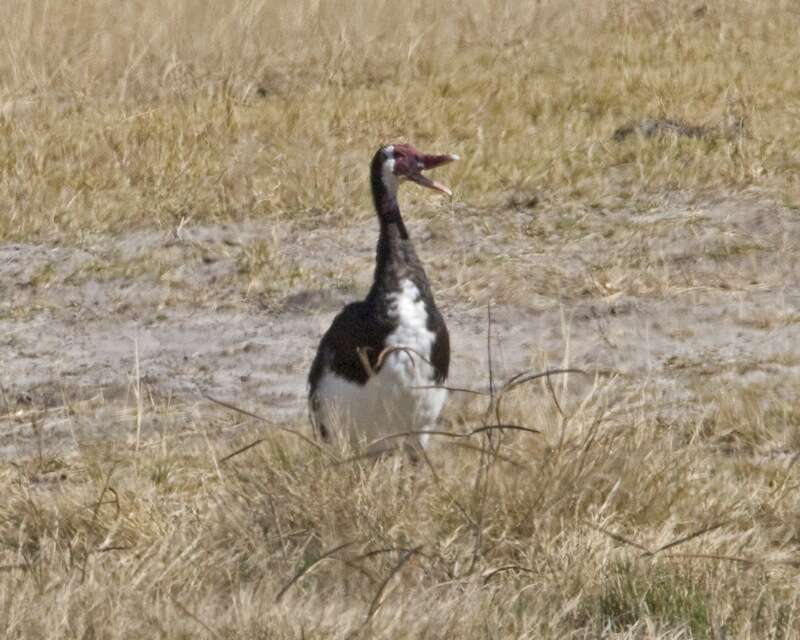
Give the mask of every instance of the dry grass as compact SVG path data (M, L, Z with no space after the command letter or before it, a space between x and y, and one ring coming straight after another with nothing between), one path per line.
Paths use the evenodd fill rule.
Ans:
M427 462L413 466L395 457L374 462L339 462L348 452L322 451L297 438L236 419L212 418L179 433L169 429L135 447L136 413L127 418L129 440L83 443L80 454L67 460L43 456L5 466L0 481L4 499L0 512L2 582L0 609L7 637L302 637L609 637L632 638L794 637L797 631L797 519L800 515L796 450L800 416L795 409L757 391L710 387L707 400L689 413L697 417L677 420L671 402L615 380L598 380L591 394L579 398L556 389L566 417L561 417L547 394L512 391L503 404L503 421L523 423L543 433L494 432L463 440L439 439ZM482 401L464 401L450 412L450 428L459 434L481 423ZM143 421L166 412L162 405L143 403ZM244 445L266 435L266 440L225 460Z
M800 203L797 44L800 16L794 2L505 2L270 3L254 0L223 3L9 0L0 5L0 240L87 245L95 235L175 230L198 223L266 220L299 229L372 220L363 166L378 142L401 139L465 156L444 175L460 200L426 225L441 251L452 230L478 244L430 259L447 301L530 300L530 290L552 302L631 295L667 301L702 289L716 292L780 286L786 270L763 270L762 253L794 260L798 251L779 229L763 247L749 230L702 216L638 224L614 211L645 212L677 191L687 204L720 192L756 191L795 207ZM0 627L8 638L299 638L597 638L790 638L800 636L798 410L771 387L723 382L714 363L701 362L690 401L655 391L647 381L599 378L590 394L554 390L565 413L558 412L546 387L520 387L504 403L504 420L539 430L437 440L429 459L414 466L397 458L341 463L351 452L329 452L249 419L138 397L131 412L109 414L108 434L78 443L79 454L61 457L43 445L39 455L0 466ZM152 279L173 286L177 303L208 301L187 264L228 260L220 290L261 297L296 281L326 284L352 275L309 267L302 256L270 237L242 246L176 251L169 247L87 261L71 278ZM611 139L618 126L647 117L679 118L719 132L706 138ZM483 398L452 402L445 427L462 434L484 424ZM2 394L0 426L38 426L43 416ZM698 239L688 255L705 258L699 267L666 252L663 240L677 235ZM798 322L795 311L741 317L742 325L766 328ZM68 402L57 419L74 425L90 410ZM32 289L45 289L55 275L47 265L31 276ZM224 457L259 438L265 441L223 462ZM509 278L504 289L493 282L501 271ZM551 253L531 251L549 242Z
M19 239L36 235L81 238L84 234L146 226L175 227L183 220L232 220L265 215L340 222L368 213L363 166L378 141L406 138L424 147L457 151L467 158L449 173L459 198L473 206L490 207L537 198L564 208L649 206L665 190L767 189L797 204L798 120L793 110L799 94L794 45L800 17L793 3L729 2L715 6L688 2L598 2L580 10L558 2L375 3L356 9L347 4L236 2L221 5L157 1L118 4L96 0L67 4L31 0L11 0L0 9L5 54L0 59L0 158L0 199L4 207L0 237ZM630 139L620 145L610 139L617 126L646 117L668 116L723 129L729 121L744 120L743 132L706 139L665 138L653 144Z

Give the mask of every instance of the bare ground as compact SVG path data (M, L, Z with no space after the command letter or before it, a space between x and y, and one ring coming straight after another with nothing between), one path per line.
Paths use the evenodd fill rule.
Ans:
M0 457L28 456L44 447L55 456L112 430L192 430L197 416L210 413L205 393L244 406L275 422L295 421L305 410L305 378L318 338L342 304L363 294L369 284L376 229L370 215L361 213L347 229L285 222L208 226L85 239L79 246L21 244L0 246L0 412ZM733 389L759 388L796 398L800 373L800 272L797 261L800 215L756 196L689 203L676 196L652 211L608 214L595 210L566 214L512 201L506 211L488 212L450 206L422 220L409 213L411 227L451 330L454 356L451 383L458 387L487 388L487 303L492 300L493 371L499 380L525 369L571 365L592 372L647 381L674 405L702 402L703 379L729 380ZM579 396L584 385L573 376L570 387ZM175 408L148 412L147 405Z

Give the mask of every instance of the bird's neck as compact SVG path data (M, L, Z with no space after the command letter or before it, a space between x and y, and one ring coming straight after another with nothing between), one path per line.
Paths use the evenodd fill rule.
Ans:
M428 292L429 288L426 275L412 244L400 212L396 193L387 189L379 176L377 180L373 179L373 195L380 226L380 232L377 247L375 276L369 298L377 300L400 289L402 280L411 280L421 292Z

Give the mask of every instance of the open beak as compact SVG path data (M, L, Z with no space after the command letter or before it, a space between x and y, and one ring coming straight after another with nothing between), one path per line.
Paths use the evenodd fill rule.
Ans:
M459 159L459 155L449 154L443 155L426 155L420 156L419 161L421 169L415 173L408 175L408 179L428 188L438 191L452 197L452 191L446 186L423 175L421 171L431 169Z

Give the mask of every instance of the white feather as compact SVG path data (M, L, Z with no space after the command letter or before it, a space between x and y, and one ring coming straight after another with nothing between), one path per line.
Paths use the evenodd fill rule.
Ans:
M398 186L398 177L394 174L395 160L392 156L383 162L381 172L381 177L385 187L391 193L396 193Z
M401 282L401 291L390 296L390 312L398 320L398 328L387 337L386 346L409 349L409 351L395 351L387 355L379 372L371 377L363 386L349 381L328 370L322 376L316 394L317 403L316 421L334 433L355 439L363 437L368 441L392 434L433 428L447 398L446 389L424 389L414 388L434 385L434 370L429 363L435 336L427 327L427 311L417 288L409 279ZM401 439L384 441L373 446L372 451L388 450L402 444ZM420 436L419 441L423 447L427 442L428 436Z

